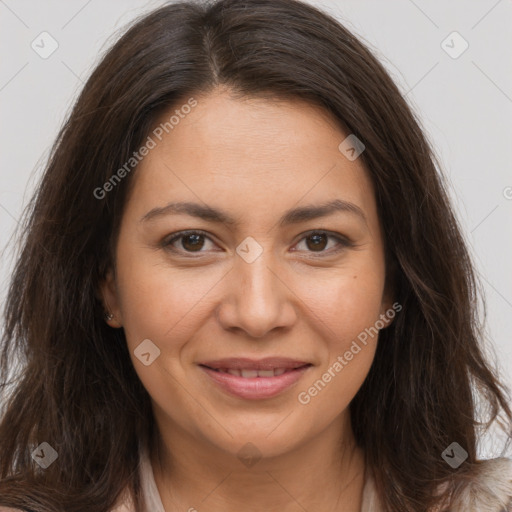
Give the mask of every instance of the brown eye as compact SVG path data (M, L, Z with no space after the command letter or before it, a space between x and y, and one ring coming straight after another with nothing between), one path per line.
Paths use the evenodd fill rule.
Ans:
M197 234L187 234L189 235L181 236L182 240L181 244L184 249L188 251L196 251L201 249L204 244L204 236Z
M172 238L166 240L161 244L167 250L178 253L201 253L206 252L205 247L205 241L210 239L207 235L199 231L191 231L189 232L183 232L175 234ZM214 243L210 241L210 243Z
M304 238L307 240L306 244L309 249L313 251L323 251L327 245L329 237L325 234L321 233L322 234L316 233ZM308 242L311 241L311 243Z
M313 253L317 253L321 256L326 255L331 255L353 245L349 240L340 235L336 235L321 231L314 231L302 238L298 245L304 242L306 252ZM335 241L334 247L327 248L331 239Z

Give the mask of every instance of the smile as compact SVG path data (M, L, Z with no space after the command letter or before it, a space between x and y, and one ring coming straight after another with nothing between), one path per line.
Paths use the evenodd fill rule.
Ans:
M293 371L293 370L281 368L274 368L276 369L264 370L258 370L244 369L240 370L236 369L214 369L216 371L245 378L266 377L273 377L281 375L286 372Z
M307 362L278 358L268 358L257 361L242 358L238 359L228 359L202 363L198 365L221 390L233 396L249 400L254 400L271 398L280 394L297 382L313 364Z

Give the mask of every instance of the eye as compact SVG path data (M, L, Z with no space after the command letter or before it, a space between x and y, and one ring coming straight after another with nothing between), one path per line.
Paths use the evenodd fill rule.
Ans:
M307 252L317 253L321 256L339 252L345 248L352 246L351 242L346 238L340 235L329 234L328 232L318 230L307 233L299 242L296 247L304 242ZM205 232L198 230L191 230L177 233L165 240L162 245L166 249L176 253L181 252L187 254L208 252L201 250L206 246L205 241L207 240L214 243L211 239ZM334 240L334 248L326 249L329 244L329 240ZM301 249L292 249L295 251Z
M321 257L325 254L330 255L328 254L336 253L352 245L347 238L340 235L329 234L328 232L322 231L312 231L302 238L297 246L301 243L304 243L308 252L319 253ZM334 249L325 250L329 243L329 238L335 241Z
M204 239L211 240L203 231L193 230L195 231L189 231L177 233L169 239L166 239L163 244L165 248L174 252L178 252L182 251L190 253L200 253L202 248L205 246ZM175 247L175 242L181 239L180 248Z

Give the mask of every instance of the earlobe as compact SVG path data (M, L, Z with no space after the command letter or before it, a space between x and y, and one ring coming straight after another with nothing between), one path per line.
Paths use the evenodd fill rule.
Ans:
M100 285L101 300L105 310L104 317L105 322L111 327L118 328L122 327L122 320L119 305L118 295L116 283L113 271L109 269Z
M387 328L392 324L397 313L401 311L402 307L397 301L393 302L392 297L387 300L383 301L381 311L380 318L385 325L383 328Z
M383 329L385 329L391 325L393 321L394 315L394 310L386 305L383 305L383 307L381 310L380 316L380 320L384 323L384 325Z
M380 318L385 324L385 328L389 327L393 322L397 312L402 309L398 302L395 301L395 278L397 270L396 261L388 256L386 259L389 263L387 265L383 296L381 304Z
M394 302L393 292L389 283L386 283L386 289L385 289L381 304L380 316L380 320L385 324L384 328L388 327L392 324L397 311L396 310L396 302Z

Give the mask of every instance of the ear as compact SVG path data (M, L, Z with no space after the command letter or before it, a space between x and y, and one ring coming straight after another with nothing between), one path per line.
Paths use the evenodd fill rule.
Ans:
M117 328L122 327L122 318L118 290L114 271L110 268L106 273L104 279L100 282L99 287L101 298L105 312L105 321L110 327ZM110 318L106 317L110 314Z
M393 298L390 293L386 292L385 291L381 305L380 312L380 316L379 318L384 324L383 330L384 329L390 326L393 321L397 313L403 308L398 302L393 302Z
M395 301L395 285L394 287L396 272L396 267L393 261L388 266L386 276L380 311L380 320L385 324L383 328L387 328L393 321L396 315L402 308L401 304Z

